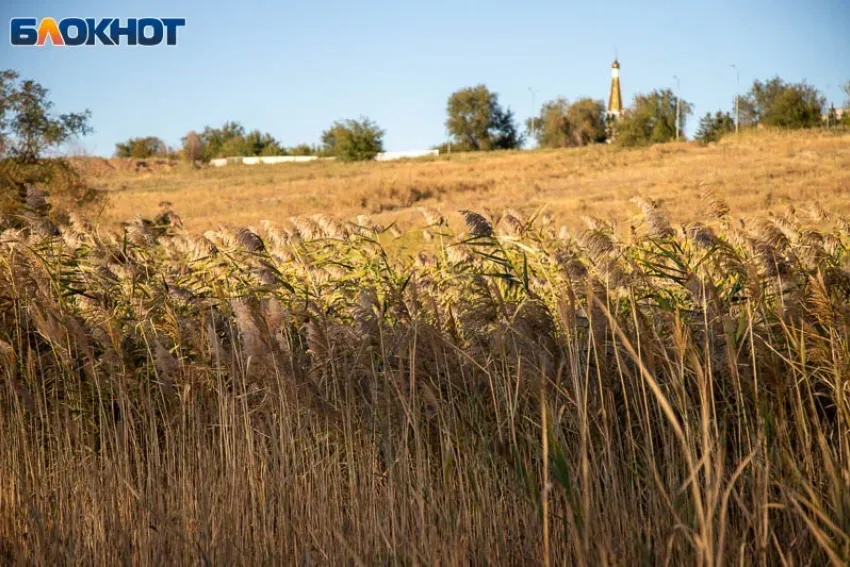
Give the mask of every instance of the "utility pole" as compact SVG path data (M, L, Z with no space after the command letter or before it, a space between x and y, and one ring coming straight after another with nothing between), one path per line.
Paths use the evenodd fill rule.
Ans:
M736 88L735 121L735 126L736 136L739 132L739 119L740 85L740 73L738 68L735 64L731 64L731 67L735 69L736 73Z
M536 109L535 102L535 95L537 91L534 88L530 87L528 89L531 94L531 116L529 124L529 130L531 138L531 143L534 144L535 118L535 113Z
M679 141L680 131L680 82L678 77L675 74L673 77L676 81L677 85L676 102L676 141Z

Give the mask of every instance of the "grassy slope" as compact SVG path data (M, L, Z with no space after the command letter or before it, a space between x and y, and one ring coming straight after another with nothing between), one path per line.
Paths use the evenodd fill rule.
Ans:
M585 149L445 156L435 160L358 164L322 163L267 166L239 166L194 170L179 168L156 173L100 172L94 183L113 191L111 207L105 214L109 221L125 220L138 214L153 215L162 201L171 202L190 230L207 229L224 224L240 226L253 225L266 218L280 223L289 216L324 212L347 218L366 212L382 223L397 219L403 225L411 222L412 206L434 206L447 213L463 208L482 211L513 207L528 210L543 206L570 227L577 227L580 214L621 217L627 200L638 194L663 201L674 223L694 215L700 194L707 185L726 197L740 214L759 213L790 201L803 202L816 199L840 213L850 212L850 137L811 132L801 133L756 133L709 147L673 144L629 151L602 146Z

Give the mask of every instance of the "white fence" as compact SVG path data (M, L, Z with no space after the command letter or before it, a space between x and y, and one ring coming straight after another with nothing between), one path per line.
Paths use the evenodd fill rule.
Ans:
M270 164L317 161L319 156L260 156L258 157L235 157L221 158L210 160L210 165L217 167L233 164L244 164L248 165L265 164Z
M210 160L210 166L219 167L234 164L254 165L261 164L298 163L315 161L320 159L325 160L335 158L320 158L317 156L253 156L249 157L235 157L219 158ZM376 161L388 161L402 159L412 159L439 155L439 150L413 150L409 151L381 152L375 157Z
M411 151L406 151L384 152L378 154L375 159L378 161L387 161L401 159L409 159L433 156L439 156L439 150L413 150Z

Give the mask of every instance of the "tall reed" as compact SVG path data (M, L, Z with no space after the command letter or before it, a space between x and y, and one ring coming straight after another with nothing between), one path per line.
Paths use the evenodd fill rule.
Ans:
M440 211L423 210L429 240L416 254L386 252L389 229L362 217L350 223L327 215L196 235L184 231L173 213L128 222L120 233L101 232L79 218L55 231L39 230L38 220L0 233L0 563L265 564L564 564L603 565L846 564L850 559L850 465L848 383L850 372L850 222L819 208L814 216L735 218L718 194L705 195L706 215L682 227L672 227L659 203L639 198L630 234L590 217L587 230L574 236L532 210L493 215L463 211L467 226L454 231Z

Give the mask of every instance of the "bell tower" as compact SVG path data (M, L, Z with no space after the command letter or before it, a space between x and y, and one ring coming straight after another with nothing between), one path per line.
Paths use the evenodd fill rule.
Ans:
M622 115L623 107L619 74L620 64L616 57L612 65L611 76L611 80L607 110L607 116L609 120L616 120Z

